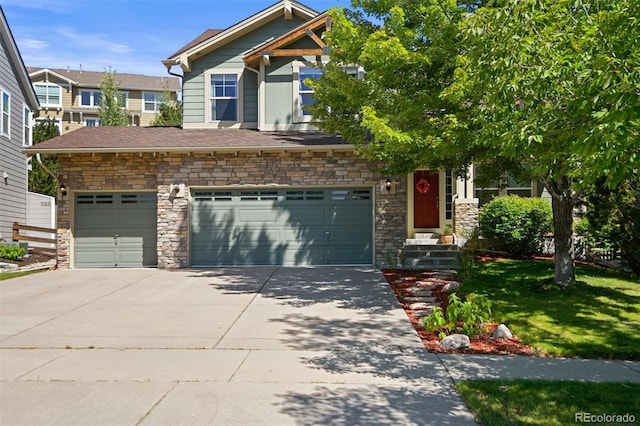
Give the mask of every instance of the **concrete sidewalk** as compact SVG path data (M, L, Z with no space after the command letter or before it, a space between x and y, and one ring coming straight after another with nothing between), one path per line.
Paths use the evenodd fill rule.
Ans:
M150 269L55 271L0 282L0 424L22 425L63 424L147 425L152 424L224 425L351 424L455 425L476 424L472 414L452 387L455 380L479 377L524 377L640 381L640 363L428 354L379 270L351 268L262 268L163 271Z

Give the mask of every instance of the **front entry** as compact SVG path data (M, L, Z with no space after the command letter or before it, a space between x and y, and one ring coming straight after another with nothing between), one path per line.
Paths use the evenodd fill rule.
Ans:
M439 228L439 176L438 172L426 171L418 171L414 173L413 181L414 201L414 228Z

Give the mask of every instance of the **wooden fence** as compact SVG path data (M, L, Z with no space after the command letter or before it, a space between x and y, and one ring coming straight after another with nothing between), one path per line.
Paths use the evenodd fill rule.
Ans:
M53 244L55 246L53 248L49 247L38 247L38 250L51 252L55 252L56 238L47 238L21 234L20 231L27 231L46 234L54 234L58 231L56 229L37 227L24 225L14 222L13 227L13 234L12 238L14 242L21 241L33 242L49 244Z

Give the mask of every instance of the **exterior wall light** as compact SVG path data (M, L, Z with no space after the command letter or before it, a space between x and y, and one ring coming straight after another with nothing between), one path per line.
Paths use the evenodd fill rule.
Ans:
M59 188L60 190L61 195L64 197L67 193L67 189L65 185L66 184L61 184Z

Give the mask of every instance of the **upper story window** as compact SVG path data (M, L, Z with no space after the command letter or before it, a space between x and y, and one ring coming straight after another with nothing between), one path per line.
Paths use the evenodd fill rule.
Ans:
M143 95L143 100L144 106L143 108L144 112L158 112L160 109L160 105L166 103L166 96L162 93L145 92Z
M128 108L129 104L129 93L127 92L119 92L121 98L120 101L120 106L123 108Z
M61 97L62 89L61 87L55 84L47 83L38 83L33 85L34 86L40 105L46 107L48 106L59 107L62 105Z
M307 108L308 106L316 103L316 101L313 97L313 89L307 85L308 79L316 80L322 77L322 71L313 67L301 67L298 72L298 117L307 117L311 118L311 113Z
M32 146L32 116L30 108L24 104L23 109L23 146Z
M100 106L101 98L101 91L92 91L84 90L80 92L80 105L86 107L96 107Z
M210 119L213 121L239 121L239 78L238 74L210 74L210 91L211 115Z
M10 137L11 129L11 96L8 92L1 88L0 89L0 108L2 116L0 122L0 134L6 137Z

